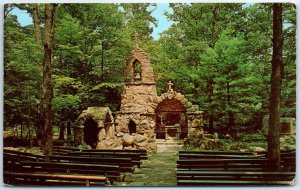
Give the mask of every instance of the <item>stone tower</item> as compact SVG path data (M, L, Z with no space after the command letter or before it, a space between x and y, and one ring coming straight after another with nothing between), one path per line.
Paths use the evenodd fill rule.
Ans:
M146 53L142 49L138 47L138 35L139 34L135 33L135 46L131 53L126 61L125 82L122 90L121 103L120 111L116 113L116 118L115 120L117 136L122 136L127 133L131 134L138 134L142 135L147 136L148 139L154 138L155 120L155 110L157 105L152 100L157 98L156 83L155 83L153 70L151 66L150 61Z
M126 62L127 66L126 71L126 75L125 84L123 88L122 95L120 112L127 112L150 113L154 113L154 107L156 106L149 105L149 99L152 99L157 96L156 87L156 83L155 85L153 70L150 64L150 61L147 55L142 49L138 47L137 42L136 38L135 47L131 53Z

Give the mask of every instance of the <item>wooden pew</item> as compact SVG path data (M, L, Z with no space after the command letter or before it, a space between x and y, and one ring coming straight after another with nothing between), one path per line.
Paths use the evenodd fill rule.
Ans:
M122 174L122 177L120 176L120 172L132 172L133 169L132 164L130 159L118 159L112 158L104 161L108 161L111 163L105 163L108 165L100 165L99 162L104 160L92 159L93 166L88 163L91 163L91 159L86 160L78 159L79 163L73 162L69 160L63 160L68 162L66 163L60 161L61 156L56 163L55 159L51 159L54 157L50 157L50 163L44 163L44 156L40 155L34 155L30 153L25 153L17 151L7 151L11 153L5 152L4 154L4 171L22 171L25 169L32 172L39 171L45 171L46 168L48 172L57 172L59 171L65 173L71 170L66 170L71 167L74 174L75 170L78 173L86 173L90 174L91 173L105 175L105 172L109 172L109 177L111 182L121 179L124 180L125 174ZM39 166L39 168L34 167L32 168L24 168L24 163L29 164ZM49 165L56 166L56 168L51 168ZM112 168L117 166L118 171ZM63 159L70 159L67 157L63 157ZM88 164L88 166L81 165L83 164ZM57 168L58 165L62 168ZM97 168L98 172L94 170ZM86 171L88 170L93 170L95 171ZM113 174L116 175L118 176L113 176ZM117 171L119 174L116 174Z
M44 160L44 157L42 156L36 155L23 155L15 153L10 153L4 152L3 155L3 167L4 171L13 171L18 170L18 169L20 166L20 162L23 161L27 161L40 162Z
M177 171L177 185L182 186L190 186L199 185L203 186L208 185L214 186L219 185L227 185L231 186L236 185L240 186L259 185L294 185L295 173L291 172L241 172L233 171L235 172L229 171Z
M192 179L199 180L245 180L266 181L270 181L274 180L285 181L292 181L295 177L295 173L293 172L251 172L229 171L177 171L177 180L194 180Z
M78 186L76 185L84 186L99 185L103 186L107 184L108 184L108 182L107 177L103 176L80 175L53 174L39 173L32 173L16 172L12 172L4 171L4 183L14 185L16 186L21 185L28 185L51 186Z
M213 154L187 154L183 153L178 155L180 160L191 159L255 159L260 158L254 155L229 155Z
M85 157L67 156L50 156L49 158L51 162L63 162L82 163L88 163L99 164L112 165L116 165L120 166L120 171L123 172L133 172L134 170L134 165L131 158L105 158L89 157Z
M147 151L145 150L127 150L123 149L119 150L109 149L85 149L81 150L78 148L65 147L59 146L53 146L53 150L56 152L63 152L67 153L72 152L101 152L118 153L139 154L140 154L142 159L147 159Z
M55 156L50 156L49 158L51 162L64 162L85 163L103 164L108 165L116 165L120 166L120 171L123 172L133 172L134 170L134 164L140 165L140 161L134 161L133 162L131 158L122 158L108 157L110 158L102 157L101 158L95 157L88 157L64 156L57 156L53 155ZM44 161L44 156L40 155L35 155L30 153L26 153L15 151L4 151L4 156L6 156L6 158L10 157L14 162L27 160L30 161ZM14 166L15 163L10 164Z
M70 152L64 155L68 156L72 156L89 157L106 158L128 158L132 159L133 164L139 167L141 166L141 161L142 159L140 154L135 153L127 154L129 153L119 152L115 153L111 152Z
M206 151L208 152L202 151L179 151L179 158L180 160L189 159L235 159L233 158L242 159L251 159L262 158L266 158L266 152L258 153L259 154L248 152L234 152L214 151ZM296 153L295 149L290 151L281 151L281 165L282 171L287 171L287 172L296 170Z
M277 186L287 186L293 185L293 182L287 181L277 181L279 180L271 181L265 181L243 180L178 180L177 183L178 186L195 186L199 185L202 186L261 186L265 185L272 186L276 185Z
M263 158L260 158L256 159L198 159L182 160L178 160L177 163L177 170L212 170L216 171L220 170L220 171L224 170L237 171L263 171L265 168L268 160Z
M180 151L179 156L180 160L177 161L177 185L182 186L193 186L197 185L206 186L227 185L232 186L236 185L240 186L259 185L290 185L294 184L295 172L288 172L284 171L278 172L267 172L267 167L268 160L265 156L257 155L256 156L248 153L230 152L214 152L192 151ZM293 162L291 153L283 153L282 160L282 164L287 163L290 158L290 162Z
M248 156L252 155L255 155L255 153L251 152L242 152L220 151L189 151L181 150L180 152L179 150L179 155L182 154L194 154L215 155L237 155L241 156L250 155Z
M147 159L147 151L145 150L127 150L123 149L119 150L107 149L91 149L87 150L82 150L82 152L101 152L105 153L103 152L117 153L121 153L136 154L140 154L142 159Z
M52 148L53 150L66 151L80 151L80 149L79 148L69 147L57 146L53 146Z
M37 160L35 161L43 160L44 156L42 155L38 155L30 153L24 152L22 152L14 150L3 149L3 153L9 155L17 157L24 159Z
M119 166L111 165L90 164L72 163L49 162L40 162L22 161L19 168L18 172L28 172L37 173L35 172L42 173L40 172L49 173L74 174L96 175L106 176L110 182L111 185L115 181L121 181L125 176L126 175L121 175L120 168Z

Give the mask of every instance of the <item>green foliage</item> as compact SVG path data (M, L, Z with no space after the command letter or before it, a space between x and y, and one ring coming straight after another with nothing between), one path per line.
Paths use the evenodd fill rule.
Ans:
M13 127L26 124L27 126L31 126L35 123L37 116L37 108L40 98L41 70L40 61L43 54L41 52L42 48L35 40L32 36L33 30L32 26L22 27L20 25L17 21L16 16L8 15L5 20L4 24L5 26L4 33L5 37L4 42L4 111L4 127Z
M101 83L101 84L94 86L91 88L83 88L82 91L81 96L83 104L84 109L85 108L93 106L110 107L111 111L115 111L119 110L121 98L121 93L122 85L119 83Z
M55 75L53 76L54 82L54 96L52 104L53 104L53 108L55 113L55 123L59 126L66 126L67 123L70 122L72 123L78 116L80 112L81 104L81 100L79 95L79 91L81 87L81 83L72 78L64 76L59 76Z
M272 48L272 10L270 4L256 4L246 5L237 3L225 4L215 3L169 4L173 11L166 14L169 20L173 21L173 25L163 32L159 40L153 41L151 34L158 22L152 14L157 5L150 3L137 3L133 4L62 4L58 6L55 19L53 57L53 74L54 89L53 110L55 114L55 122L59 127L67 122L74 122L84 108L94 106L109 107L113 111L119 111L126 58L133 47L133 34L136 30L139 34L139 46L145 50L149 56L154 70L158 95L166 91L166 84L170 79L174 84L175 91L182 93L194 104L198 104L205 115L209 128L224 134L229 133L233 136L239 132L252 132L262 128L263 116L268 115ZM33 126L37 119L38 105L41 99L42 67L43 48L34 38L34 25L23 26L19 24L15 15L11 15L9 10L16 5L5 5L4 37L4 127L24 125ZM283 58L284 66L282 90L281 113L283 117L295 117L296 105L296 14L295 7L291 4L284 4L284 45ZM17 5L30 13L32 8L30 4ZM43 5L40 4L41 30L43 30ZM235 144L237 150L241 145Z
M204 111L206 118L215 122L209 124L211 128L225 134L234 131L252 130L261 129L263 117L268 113L271 66L270 62L272 53L272 10L269 4L255 4L248 6L241 4L169 4L174 12L166 15L175 23L168 30L164 32L158 43L157 48L163 58L160 64L153 65L157 74L158 92L165 92L165 81L172 80L175 84L175 90L186 93L193 103L200 105L200 109ZM283 97L282 106L282 115L295 116L295 64L294 25L294 7L290 4L285 4L284 18L288 25L284 30L285 40L285 75L282 93Z

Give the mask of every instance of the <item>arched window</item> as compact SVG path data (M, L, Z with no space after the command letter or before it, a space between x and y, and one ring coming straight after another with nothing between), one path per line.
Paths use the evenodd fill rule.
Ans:
M141 63L137 60L136 59L133 63L133 75L134 81L140 81L142 80L142 76Z
M132 133L136 133L136 123L134 121L130 120L128 125L129 131L130 136Z

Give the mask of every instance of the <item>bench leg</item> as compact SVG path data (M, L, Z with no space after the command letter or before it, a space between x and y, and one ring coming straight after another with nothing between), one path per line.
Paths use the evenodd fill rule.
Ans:
M90 181L88 180L86 180L86 186L90 186Z

